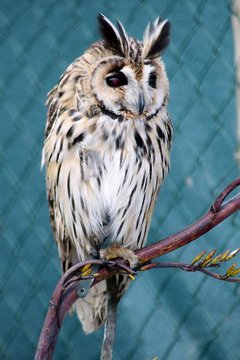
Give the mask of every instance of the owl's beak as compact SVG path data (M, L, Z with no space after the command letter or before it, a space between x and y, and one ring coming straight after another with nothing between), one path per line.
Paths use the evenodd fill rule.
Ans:
M140 116L143 112L145 105L145 101L142 91L139 92L138 103L138 110Z

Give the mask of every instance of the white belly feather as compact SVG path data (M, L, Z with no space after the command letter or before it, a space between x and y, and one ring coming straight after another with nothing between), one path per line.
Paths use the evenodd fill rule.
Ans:
M168 155L169 151L167 142L161 141L161 153L159 149L159 141L153 127L147 135L143 121L122 123L117 125L111 120L106 125L106 117L104 116L98 120L96 131L86 135L81 143L71 147L63 143L60 156L55 150L55 154L49 150L57 148L53 140L51 144L46 143L46 150L51 154L51 160L48 165L57 159L59 164L55 169L55 176L52 172L49 177L55 185L55 195L56 203L62 218L59 222L59 233L63 222L75 246L80 259L88 258L91 247L106 244L106 238L112 242L134 249L142 247L146 239L151 216L160 184L168 167ZM76 124L68 141L72 143L82 129L83 118L81 119L79 128ZM136 146L136 128L144 143L146 148ZM103 142L103 134L107 125L109 135L108 141ZM163 125L161 119L157 119L159 124L162 128L162 132L166 134L166 129ZM116 149L116 139L120 139L123 144ZM147 138L151 140L151 146L147 147ZM54 138L54 132L50 138Z

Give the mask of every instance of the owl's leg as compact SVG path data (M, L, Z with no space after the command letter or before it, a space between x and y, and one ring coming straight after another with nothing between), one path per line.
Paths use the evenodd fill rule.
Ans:
M112 244L111 246L105 249L101 249L99 252L100 258L104 260L110 260L119 257L129 262L130 267L133 268L137 266L139 262L137 255L135 254L133 250L126 248L120 246L116 244Z
M95 247L91 247L89 253L90 251L90 255L95 259L99 259L100 257L100 245L96 245Z

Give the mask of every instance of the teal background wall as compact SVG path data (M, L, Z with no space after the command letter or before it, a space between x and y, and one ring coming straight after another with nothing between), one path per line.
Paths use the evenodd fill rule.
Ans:
M234 52L231 23L231 2L227 0L155 0L111 1L1 0L0 7L0 206L1 251L0 272L0 359L32 359L51 294L60 275L60 264L50 228L45 190L44 171L40 173L40 162L46 114L44 104L47 92L53 87L67 66L98 38L96 16L99 11L111 18L121 20L130 34L140 38L147 23L159 16L169 19L172 25L171 45L164 55L170 82L171 95L169 111L173 120L175 131L171 170L162 189L154 215L148 242L153 242L185 227L204 213L221 190L238 175L236 155L237 148L236 129ZM122 300L119 308L116 340L114 350L114 359L151 360L155 357L162 360L192 359L211 360L240 359L239 327L240 323L240 285L221 282L200 274L192 274L170 269L166 270L152 270L137 277ZM65 320L57 344L54 359L79 359L94 360L99 358L103 333L102 329L89 336L84 335L75 316L68 316ZM192 244L166 256L161 260L190 262L194 256L204 249L233 250L240 246L239 223L239 214L226 221L217 228Z

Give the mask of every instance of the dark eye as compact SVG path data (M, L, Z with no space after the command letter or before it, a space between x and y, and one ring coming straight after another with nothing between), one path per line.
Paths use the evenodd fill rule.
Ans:
M116 73L107 77L106 80L107 85L111 87L119 87L125 85L127 85L128 82L126 76L121 72L117 72L119 73Z
M155 72L151 72L149 76L149 80L148 81L149 85L153 88L156 88L157 78L157 77Z

